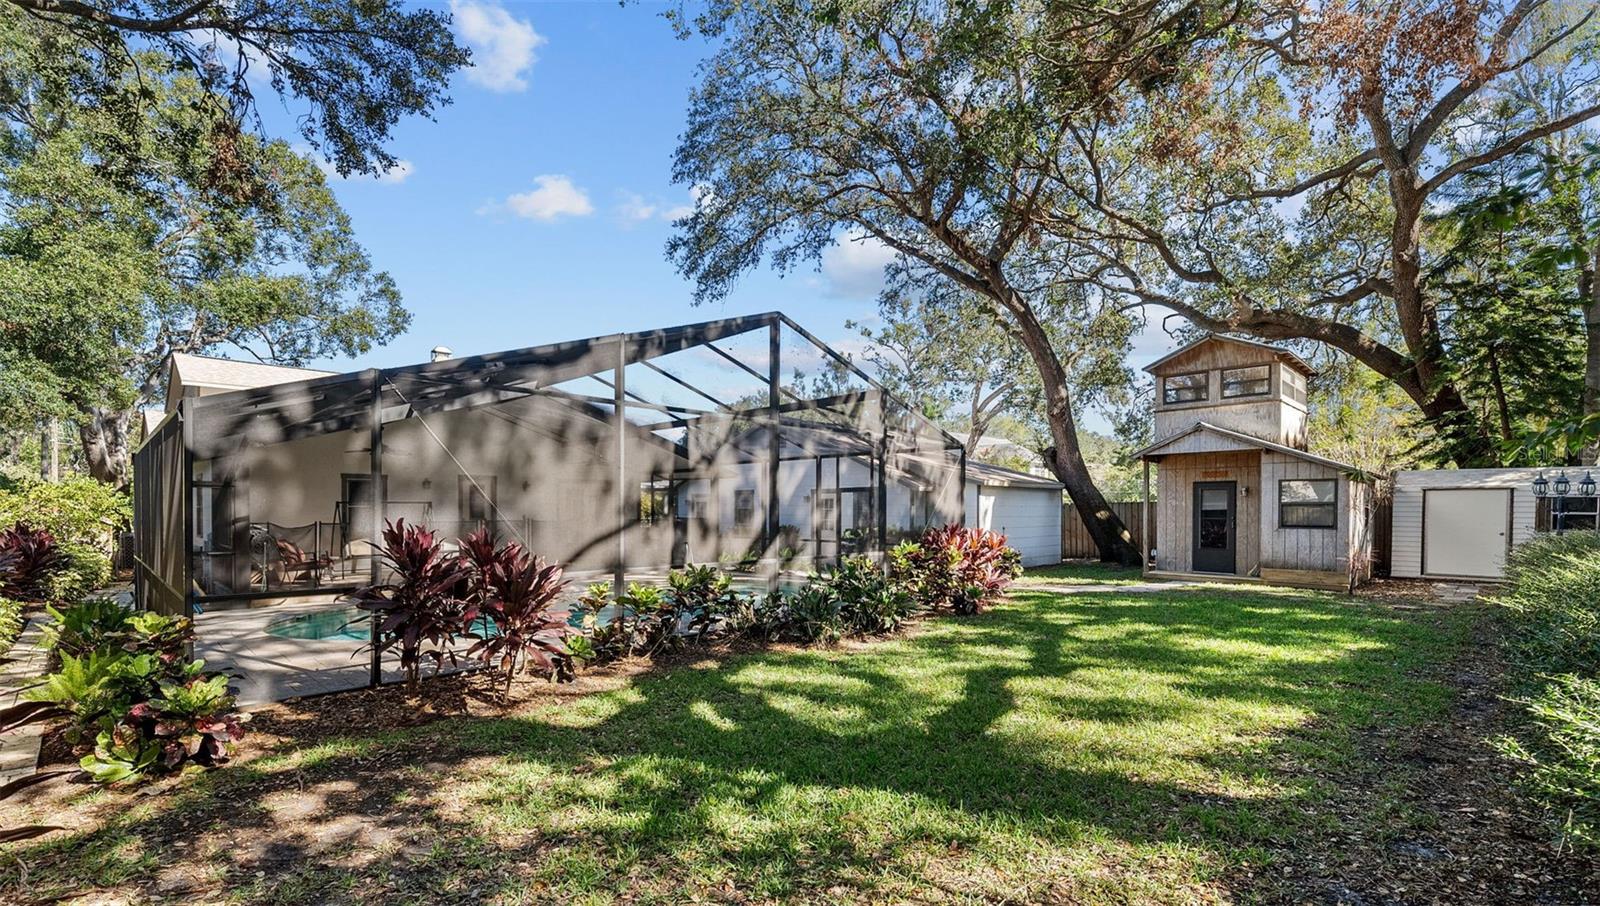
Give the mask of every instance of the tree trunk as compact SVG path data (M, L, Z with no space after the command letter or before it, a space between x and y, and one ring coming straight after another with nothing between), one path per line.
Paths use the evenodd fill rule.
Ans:
M1594 420L1600 420L1600 238L1597 238L1591 253L1586 285L1582 285L1586 350L1582 407L1584 416ZM1581 452L1581 465L1600 464L1600 436L1594 436ZM1590 425L1591 432L1600 426Z
M128 488L131 458L129 442L129 427L132 412L103 409L96 407L86 412L79 426L79 433L87 466L92 477L123 490Z
M1017 321L1020 338L1039 371L1045 395L1047 420L1054 444L1044 451L1047 465L1062 484L1100 553L1102 562L1118 562L1128 566L1142 565L1141 554L1130 533L1093 482L1081 453L1077 435L1066 373L1047 334L1030 307L1011 290L1007 289L1006 307Z

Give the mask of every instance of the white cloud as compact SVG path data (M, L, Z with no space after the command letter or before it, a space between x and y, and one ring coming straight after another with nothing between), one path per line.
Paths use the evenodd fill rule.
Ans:
M408 179L414 173L414 165L408 160L400 159L386 172L381 174L376 178L380 182L390 184L399 184Z
M547 40L536 32L529 21L518 19L497 3L474 0L450 0L454 30L472 49L474 62L466 74L469 80L492 91L503 92L524 91L528 86L525 76L537 59L536 49L545 44Z
M490 214L506 210L519 217L549 222L564 216L585 216L593 213L593 206L585 192L564 175L545 174L534 177L535 188L525 192L510 195L502 202L486 204L478 209L478 214Z
M659 205L649 202L642 196L636 193L623 193L622 198L617 207L617 214L625 225L632 225L654 219L660 211Z
M883 243L859 230L851 230L823 252L820 267L821 272L826 281L829 295L848 298L874 298L884 287L884 268L896 259L897 253Z
M616 207L616 213L623 226L628 228L646 222L656 220L670 223L691 216L710 192L703 186L698 184L690 189L690 202L674 205L658 197L647 198L639 193L621 192L619 202Z
M329 182L348 182L370 177L380 183L394 185L404 182L414 173L415 167L409 160L399 159L387 172L372 175L353 173L348 176L341 175L334 166L321 154L307 144L299 143L292 146L292 150L311 161L324 175Z

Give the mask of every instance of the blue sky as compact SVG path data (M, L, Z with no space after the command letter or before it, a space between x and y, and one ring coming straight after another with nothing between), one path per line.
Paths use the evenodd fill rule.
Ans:
M456 76L450 91L455 101L433 120L401 123L391 150L406 163L386 178L358 177L332 181L376 267L393 274L414 317L409 332L358 360L320 361L313 365L337 370L421 362L436 344L467 354L780 308L821 336L848 349L858 348L843 322L871 318L886 254L880 249L846 243L829 252L819 270L808 266L783 277L767 269L748 275L727 301L709 306L692 306L689 286L663 257L672 217L692 202L688 189L670 182L671 158L706 42L676 39L658 3L573 2L543 3L457 0L451 6L459 36L473 48L477 66ZM1143 338L1133 361L1142 365L1167 347L1164 335Z

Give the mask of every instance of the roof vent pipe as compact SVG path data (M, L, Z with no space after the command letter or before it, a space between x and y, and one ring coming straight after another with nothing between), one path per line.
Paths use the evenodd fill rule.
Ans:
M433 348L430 353L430 361L435 362L443 361L453 357L453 351L448 347L440 345Z

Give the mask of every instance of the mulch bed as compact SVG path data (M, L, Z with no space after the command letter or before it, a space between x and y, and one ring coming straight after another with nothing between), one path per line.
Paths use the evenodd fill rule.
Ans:
M1321 839L1281 841L1267 867L1231 879L1230 885L1247 899L1277 902L1387 906L1394 904L1537 904L1541 906L1600 903L1600 854L1563 852L1551 823L1514 786L1521 769L1494 750L1489 740L1505 732L1515 718L1514 707L1502 699L1502 669L1492 620L1485 614L1459 661L1439 665L1442 678L1455 688L1456 698L1449 717L1413 731L1372 731L1361 742L1357 768L1350 773L1320 778L1341 790L1341 801L1331 804L1347 833L1334 833ZM1401 808L1392 808L1381 822L1371 817L1382 799L1379 787L1399 779L1405 779Z

